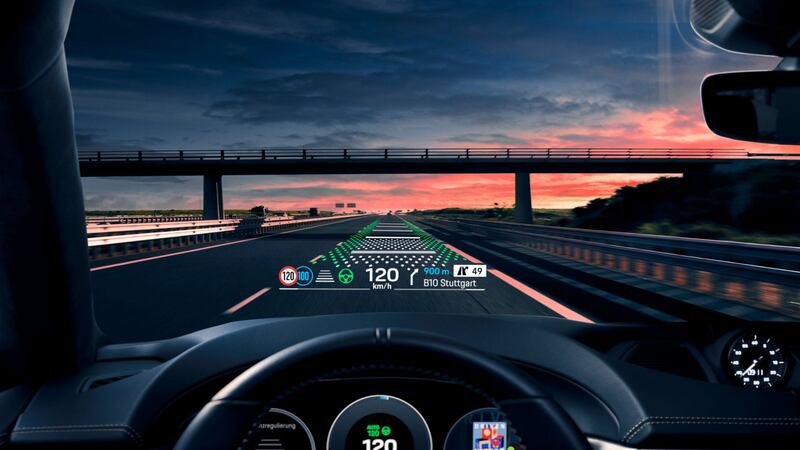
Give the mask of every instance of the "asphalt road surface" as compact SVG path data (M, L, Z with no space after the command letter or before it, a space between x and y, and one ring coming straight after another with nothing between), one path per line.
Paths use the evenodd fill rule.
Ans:
M424 230L400 217L375 215L348 219L252 238L230 240L202 246L92 262L92 273L96 317L101 329L116 343L172 337L229 321L266 317L361 312L436 312L490 314L526 314L565 317L577 320L588 320L581 312L564 306L491 266L486 266L460 250L430 235Z

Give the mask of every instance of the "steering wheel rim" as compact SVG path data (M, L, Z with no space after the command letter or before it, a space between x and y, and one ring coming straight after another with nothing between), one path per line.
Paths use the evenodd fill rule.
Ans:
M381 365L393 367L415 367L467 383L472 389L482 393L502 412L521 440L520 449L545 448L555 450L589 450L589 443L566 412L531 380L529 376L509 363L443 336L406 329L371 328L329 334L295 344L262 360L245 371L220 390L192 421L176 443L175 450L238 448L257 417L270 407L274 399L336 370ZM297 373L312 374L298 381ZM230 436L218 431L223 428L231 430Z

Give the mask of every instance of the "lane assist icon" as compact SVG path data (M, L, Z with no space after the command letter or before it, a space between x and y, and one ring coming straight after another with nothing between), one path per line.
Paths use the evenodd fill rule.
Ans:
M346 285L351 283L354 279L354 274L352 270L348 268L343 268L345 269L341 269L338 273L338 279L341 283Z

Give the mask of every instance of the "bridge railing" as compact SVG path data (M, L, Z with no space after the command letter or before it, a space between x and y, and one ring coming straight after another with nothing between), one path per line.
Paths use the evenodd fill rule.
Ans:
M156 162L241 161L316 160L351 160L366 159L370 160L391 159L395 160L436 159L535 159L550 160L579 159L773 159L797 157L798 155L775 153L754 153L743 149L683 148L395 148L315 149L286 148L265 148L261 149L187 150L82 150L77 153L81 162L95 163L104 162Z
M446 220L465 230L488 229L493 237L500 237L545 254L616 272L623 273L652 281L667 287L735 302L793 317L800 317L800 270L756 265L755 261L761 259L796 263L800 252L800 248L794 247L695 239L574 229L554 230L559 227L546 227L531 225L505 224L475 220ZM685 252L709 251L717 250L713 257L681 254ZM750 263L738 261L748 252L752 252Z
M200 244L227 237L257 236L268 232L305 225L310 223L344 219L361 216L361 214L350 214L325 217L299 218L267 217L255 218L168 222L125 224L87 224L88 245L90 259L94 259L161 250L181 246Z

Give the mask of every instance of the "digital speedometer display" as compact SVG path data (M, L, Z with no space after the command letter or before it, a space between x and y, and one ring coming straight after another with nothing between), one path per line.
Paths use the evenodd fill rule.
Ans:
M396 397L385 395L375 395L360 399L350 404L336 417L329 432L327 450L432 450L432 439L427 423L417 410L407 402Z
M346 450L390 450L409 449L413 448L413 438L407 425L396 416L383 413L378 413L363 417L352 426L346 438Z
M731 345L728 356L728 367L734 379L743 386L761 389L771 388L780 383L786 373L786 361L781 349L771 337L750 333L739 338Z

